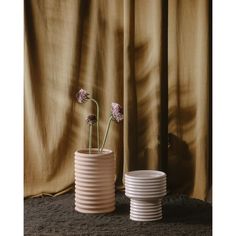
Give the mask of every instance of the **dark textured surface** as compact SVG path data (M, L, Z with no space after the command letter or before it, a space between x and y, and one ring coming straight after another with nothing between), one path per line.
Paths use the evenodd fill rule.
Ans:
M74 210L74 192L70 192L56 197L42 197L25 199L24 223L25 235L55 235L59 236L66 235L105 235L109 236L114 235L128 235L132 236L139 235L158 235L162 236L193 235L212 235L212 229L211 225L212 217L212 208L210 204L199 200L189 198L185 196L169 196L164 199L163 206L163 211L164 217L161 221L155 222L137 222L129 220L129 199L125 197L123 193L117 193L116 198L116 211L112 213L97 215L83 214L79 213Z

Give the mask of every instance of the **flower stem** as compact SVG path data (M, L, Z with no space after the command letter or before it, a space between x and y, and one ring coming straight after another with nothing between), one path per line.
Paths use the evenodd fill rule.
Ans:
M96 104L97 110L97 148L99 152L100 146L100 142L99 144L100 139L99 130L99 106L96 100L92 98L89 99Z
M106 142L108 133L112 119L112 117L111 115L108 121L108 123L106 129L105 136L104 137L102 146L100 150L102 152Z
M89 125L89 154L91 154L92 138L92 125Z

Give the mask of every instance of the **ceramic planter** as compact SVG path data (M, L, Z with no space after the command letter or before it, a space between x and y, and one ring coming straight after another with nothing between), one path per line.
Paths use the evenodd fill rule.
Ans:
M162 219L162 199L166 194L166 175L164 172L151 170L140 170L138 171L132 171L125 174L125 195L131 199L130 204L130 219L136 221L154 221Z
M75 210L82 213L106 213L111 212L115 210L115 187L114 183L115 175L115 166L114 153L110 150L104 148L102 153L97 152L97 149L92 149L91 153L90 155L88 149L75 151L74 158L75 184Z

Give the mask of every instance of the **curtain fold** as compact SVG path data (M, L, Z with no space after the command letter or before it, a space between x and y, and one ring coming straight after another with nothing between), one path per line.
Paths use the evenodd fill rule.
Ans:
M205 199L209 186L210 167L208 119L209 115L209 24L209 0L179 0L169 1L168 12L168 40L163 40L163 0L125 0L121 1L99 0L43 0L37 1L25 0L25 94L24 98L25 106L25 146L25 197L45 193L55 194L73 185L74 178L73 167L73 155L76 150L88 146L88 128L85 122L85 115L96 112L96 107L90 102L81 105L76 102L75 95L79 88L84 88L99 102L101 111L100 122L101 138L103 137L112 102L118 102L124 106L124 125L113 123L105 146L115 152L117 175L116 184L118 188L123 188L123 176L126 171L140 169L160 169L160 159L168 158L168 182L171 192L185 193L196 198ZM165 158L160 152L160 120L163 115L161 111L161 84L163 65L163 55L162 51L164 46L168 47L168 115L169 148ZM92 143L96 144L95 131Z

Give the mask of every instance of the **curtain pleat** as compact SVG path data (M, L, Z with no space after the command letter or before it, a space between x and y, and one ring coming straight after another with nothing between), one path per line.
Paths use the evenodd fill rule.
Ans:
M209 94L209 70L208 40L209 34L208 27L208 6L209 2L205 0L198 0L192 1L181 0L177 1L171 1L169 8L169 106L169 132L173 133L172 140L172 144L174 150L169 149L169 166L172 178L176 178L179 183L173 183L173 187L178 187L182 191L191 193L193 197L204 199L207 193L208 188L209 162L209 134L208 130ZM176 156L176 149L178 149L180 156Z
M138 169L160 169L160 160L168 158L168 182L171 192L185 193L201 199L205 199L209 185L209 134L208 128L209 96L209 52L208 0L179 0L169 1L168 14L168 25L163 25L163 0L66 0L25 0L25 104L25 196L48 193L53 194L64 190L73 185L74 178L73 167L73 156L75 151L88 145L88 127L85 122L86 116L91 113L96 114L96 108L93 103L80 104L76 102L75 95L79 88L85 88L100 103L100 141L102 139L110 112L112 102L120 103L124 108L124 119L123 124L112 123L106 146L115 152L117 173L116 184L117 188L123 188L123 177L125 172ZM168 156L160 152L161 122L162 113L161 106L161 81L163 77L163 47L168 47L168 84L168 121L169 143ZM163 27L168 31L168 40L163 40ZM96 137L93 131L93 144L96 145Z

